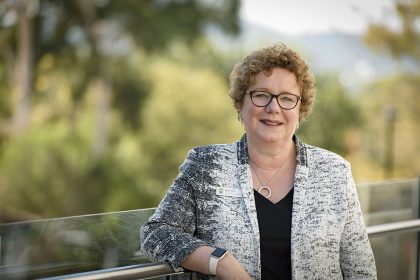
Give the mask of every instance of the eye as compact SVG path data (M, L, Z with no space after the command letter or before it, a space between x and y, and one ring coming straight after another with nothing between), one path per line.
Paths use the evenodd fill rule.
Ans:
M269 98L270 96L270 94L263 92L255 92L254 95L254 97L259 98Z
M287 96L283 96L282 98L281 96L281 101L288 102L293 102L294 101L291 97Z
M293 103L297 101L297 97L293 95L289 94L284 94L280 95L280 102Z

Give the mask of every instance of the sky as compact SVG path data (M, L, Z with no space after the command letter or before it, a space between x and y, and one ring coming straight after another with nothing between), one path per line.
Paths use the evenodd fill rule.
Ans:
M395 20L396 16L393 13L393 0L242 0L242 4L240 12L240 18L247 22L277 31L283 34L292 35L323 33L338 31L355 34L363 34L366 29L370 21L379 22L377 21L385 22L392 27L397 28L398 21Z

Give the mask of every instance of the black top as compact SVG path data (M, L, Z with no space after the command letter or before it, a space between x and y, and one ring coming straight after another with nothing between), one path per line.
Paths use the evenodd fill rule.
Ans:
M260 242L261 264L262 270L261 272L262 280L279 279L283 280L286 279L291 280L291 234L292 212L294 187L290 192L281 200L275 204L254 190L257 213L260 233Z

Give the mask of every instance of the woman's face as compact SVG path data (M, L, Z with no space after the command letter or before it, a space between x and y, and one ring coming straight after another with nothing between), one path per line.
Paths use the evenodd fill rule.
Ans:
M294 109L288 110L282 109L274 98L266 107L258 107L253 104L251 100L250 94L245 94L244 99L243 106L241 110L243 121L248 139L254 144L260 144L281 143L285 144L291 140L299 121L300 100ZM297 82L296 75L288 70L281 68L274 68L271 75L267 77L261 72L256 75L254 84L250 85L247 90L250 91L265 91L275 95L283 93L291 93L300 96L300 88Z

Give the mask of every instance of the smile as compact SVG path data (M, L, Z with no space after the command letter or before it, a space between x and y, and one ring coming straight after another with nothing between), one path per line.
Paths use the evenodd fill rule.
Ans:
M263 120L260 122L262 122L269 125L281 125L281 123L273 122Z

